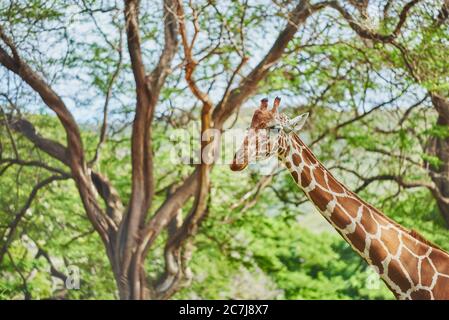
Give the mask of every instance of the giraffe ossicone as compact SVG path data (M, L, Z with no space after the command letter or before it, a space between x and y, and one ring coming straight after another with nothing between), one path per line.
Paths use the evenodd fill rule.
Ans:
M403 227L366 202L336 179L320 162L295 132L301 129L306 122L308 114L304 114L290 120L287 116L278 112L280 98L276 98L271 111L268 107L268 99L263 99L258 109L254 112L250 129L241 146L237 151L230 166L233 171L243 170L252 161L262 160L276 155L289 171L296 183L323 216L351 246L378 274L398 299L449 299L449 254L427 241L420 235Z

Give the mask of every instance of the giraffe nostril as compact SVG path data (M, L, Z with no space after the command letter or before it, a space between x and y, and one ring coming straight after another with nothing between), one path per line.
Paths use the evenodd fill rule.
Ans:
M234 162L230 165L230 169L233 171L241 171L246 168L247 164L246 163L240 164L239 164L235 162Z

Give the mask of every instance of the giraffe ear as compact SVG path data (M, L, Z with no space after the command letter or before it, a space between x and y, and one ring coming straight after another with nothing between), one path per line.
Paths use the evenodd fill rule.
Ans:
M259 108L261 110L266 110L268 106L268 98L265 98L261 100Z
M278 112L278 108L280 104L281 100L281 98L280 97L276 97L273 104L273 108L271 112L273 113L277 113Z
M297 131L301 129L304 125L309 115L309 113L304 113L292 119L288 122L288 126L294 131Z

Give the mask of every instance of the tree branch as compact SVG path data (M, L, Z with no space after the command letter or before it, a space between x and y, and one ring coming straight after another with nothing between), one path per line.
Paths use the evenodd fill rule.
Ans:
M301 0L289 16L289 20L286 27L281 31L272 47L261 61L249 74L245 79L243 79L238 87L230 91L228 99L223 100L213 111L212 116L212 120L214 128L221 129L224 123L234 111L240 107L255 91L259 82L265 78L271 66L281 59L285 49L294 36L300 25L302 25L309 16L325 7L324 3L320 3L315 5L309 5L308 1ZM154 241L160 233L174 217L177 212L194 193L197 189L200 172L197 168L182 184L171 196L167 197L163 203L156 212L154 216L143 230L141 234L143 247L140 252L145 256Z
M34 160L27 161L27 160L8 158L3 158L5 159L0 159L0 163L6 163L7 165L12 164L14 164L22 166L39 167L51 172L66 176L71 176L70 173L58 168L50 166L47 164L43 162ZM5 171L1 170L0 172L2 173Z
M142 259L138 255L135 261L131 261L136 247L141 243L138 237L139 228L143 227L146 215L150 207L154 193L153 160L151 124L161 89L170 71L170 66L177 49L177 43L176 0L164 0L164 47L157 65L147 77L142 57L139 24L139 0L125 0L125 7L124 11L129 54L136 87L136 110L132 130L131 144L132 170L132 189L128 209L120 226L118 240L116 244L118 250L117 263L121 265L121 282L131 277L135 280L143 275L138 273ZM135 292L129 292L127 298L135 296L141 296L140 288L135 287ZM131 263L136 267L129 274ZM145 279L140 279L139 283Z
M13 57L10 57L6 51L0 47L0 64L18 76L34 90L51 110L55 112L66 133L67 144L66 153L67 164L69 164L73 178L76 184L86 212L91 222L100 235L105 244L109 244L109 232L110 224L103 214L101 208L96 201L94 192L90 178L87 172L87 168L84 157L84 150L79 129L72 115L62 100L44 80L24 61L19 57L18 53L13 51ZM4 33L0 26L0 37L10 48L13 42ZM56 149L51 152L61 152L61 147Z
M439 27L444 24L447 20L449 16L449 0L443 0L443 3L438 13L435 23L436 27Z
M407 91L405 88L400 94L388 100L378 104L367 111L357 115L354 117L338 124L332 128L327 129L310 143L310 146L312 146L321 140L331 132L336 133L344 127L362 119L366 117L375 111L379 109L392 103L402 97ZM422 103L428 96L416 103L418 104Z
M162 286L159 286L158 294L162 296L167 297L177 290L177 288L185 273L182 272L182 257L189 256L182 253L186 246L185 241L195 234L207 211L207 202L209 191L210 180L209 176L210 168L209 160L205 152L208 145L213 143L210 136L206 137L207 131L211 125L211 113L213 104L207 93L203 92L198 86L193 76L194 71L197 65L192 56L192 49L196 35L199 32L197 20L193 22L195 31L192 41L189 43L185 24L184 9L181 1L178 1L178 15L177 17L184 51L185 61L185 78L188 84L190 90L196 98L202 102L201 119L201 162L198 167L198 179L194 203L190 212L182 224L177 229L170 233L165 249L166 267L165 280L160 281ZM195 20L197 16L194 12Z
M53 158L58 160L69 167L69 155L66 147L55 141L41 136L36 130L32 123L25 119L11 119L9 122L10 127L15 131L19 132L38 148ZM118 193L107 179L100 174L90 169L91 180L100 196L105 202L107 208L106 212L113 221L118 225L118 223L121 219L121 213L123 210L123 206L119 198ZM26 165L20 160L14 160L17 164ZM34 161L29 164L42 166ZM55 171L46 165L47 169L51 171Z
M423 187L428 189L434 196L444 203L449 204L449 198L443 196L439 190L433 182L425 181L421 180L411 181L405 181L403 177L398 175L390 174L382 174L374 176L368 177L364 177L354 170L350 169L340 166L335 166L332 168L341 170L352 173L359 179L363 181L361 185L355 189L355 193L362 191L374 182L381 181L392 181L396 183L401 187L409 189L410 188L418 188Z
M112 90L114 83L118 77L122 66L123 55L122 54L122 30L120 30L119 46L118 46L117 50L119 57L115 68L109 80L108 85L106 91L106 95L103 107L103 119L102 124L100 130L100 135L99 140L96 147L94 157L89 162L89 166L92 167L98 159L100 154L100 150L102 145L106 139L106 134L108 119L108 114L109 104L112 94ZM111 45L111 48L115 47Z
M310 6L309 1L301 0L294 10L289 14L287 26L281 31L272 47L265 56L253 70L240 82L239 86L231 91L228 98L223 101L214 109L212 117L214 123L214 127L218 129L222 128L223 124L231 114L245 102L250 96L254 94L260 81L264 79L273 65L280 60L288 44L293 38L300 25L304 23L309 16L325 7L325 3L320 3Z
M387 35L380 34L367 29L363 27L359 24L357 22L349 12L340 5L338 1L328 1L327 6L334 9L340 13L343 18L347 21L349 25L359 36L363 38L381 42L386 43L390 43L397 38L402 28L406 21L409 12L415 5L422 0L412 0L405 5L402 10L399 16L399 20L393 31Z
M54 265L48 252L42 248L40 247L38 247L38 251L36 255L36 259L40 258L41 256L45 258L50 266L50 272L52 276L58 278L64 282L65 283L67 279L67 276L62 272L57 269Z
M9 246L13 240L18 226L20 222L23 218L30 207L39 190L40 190L55 181L60 180L68 179L69 177L65 175L55 175L47 178L41 181L34 186L27 199L25 203L19 211L15 214L15 218L12 221L8 226L7 230L7 234L2 235L1 239L6 239L1 248L0 249L0 265L3 260L4 256L7 251Z

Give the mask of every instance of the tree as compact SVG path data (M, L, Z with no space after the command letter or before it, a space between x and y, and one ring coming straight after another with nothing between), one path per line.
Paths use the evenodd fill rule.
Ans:
M180 65L184 70L184 77L193 95L202 104L201 119L201 132L211 127L222 131L225 122L247 99L255 93L258 85L268 74L271 66L280 60L288 43L293 39L296 32L309 16L321 9L322 5L312 5L307 1L301 1L292 8L276 40L258 64L249 70L236 87L233 80L238 77L244 64L249 60L245 48L240 51L241 61L231 73L231 66L224 71L231 74L221 99L210 99L193 76L199 60L210 60L228 50L231 43L221 44L223 34L212 43L206 55L199 59L195 57L201 52L196 41L201 25L199 14L209 10L225 21L215 3L207 2L203 6L190 4L188 16L193 22L193 35L189 37L184 3L173 0L166 0L163 4L164 45L152 71L148 72L142 45L146 39L141 30L141 21L149 17L141 13L151 8L141 8L139 1L124 1L123 9L117 2L108 7L96 2L82 1L77 5L82 9L74 15L92 18L109 50L118 52L119 58L112 74L105 75L107 80L97 79L105 97L103 122L99 136L98 147L92 160L88 160L79 127L69 107L34 59L36 52L32 47L27 53L28 32L36 37L39 31L56 32L65 28L61 23L69 20L73 6L65 3L49 5L37 0L31 5L12 2L2 8L0 62L7 71L6 76L27 85L43 104L56 114L65 131L66 144L40 135L25 114L19 113L20 106L10 98L15 89L4 93L12 111L3 113L2 124L9 130L18 132L28 139L34 146L60 162L69 172L61 172L37 184L31 193L24 208L19 212L6 235L7 239L12 239L18 223L38 190L57 179L68 178L73 179L90 222L102 240L122 299L167 298L177 291L188 276L186 261L189 255L188 242L196 233L199 224L206 215L211 166L204 163L199 164L189 176L178 182L159 207L152 210L154 194L154 171L152 125L155 111L178 49L178 38L180 38L183 55ZM136 102L131 132L131 187L129 198L121 199L111 181L95 167L102 146L107 140L108 103L113 93L113 87L119 72L125 72L121 40L110 42L95 18L96 12L105 12L112 15L110 24L119 30L125 29L130 67L134 80ZM156 239L175 219L179 211L193 197L195 202L179 226L170 229L165 248L166 270L159 278L149 281L144 266L144 262ZM242 29L249 21L245 16L245 6L235 4ZM18 153L12 158L1 161L17 165L25 165ZM96 55L105 49L91 43L90 48ZM0 262L8 250L9 240L2 246ZM44 163L37 161L27 161L26 165L46 167ZM74 63L77 58L75 52L69 52L66 57ZM228 42L232 41L233 30L228 30ZM118 11L123 11L124 19L117 18ZM244 35L240 29L241 41L243 47ZM69 45L75 41L68 36L67 41ZM207 146L208 141L203 141L202 150ZM45 63L52 63L50 56ZM35 24L26 26L30 20ZM54 171L62 171L58 169L46 168Z
M209 128L224 132L236 122L242 106L256 94L279 94L299 97L291 100L292 112L312 111L308 130L312 146L323 160L370 200L381 203L380 196L392 200L382 205L410 213L409 203L422 203L422 212L432 206L424 193L410 194L412 188L423 187L431 192L444 216L447 208L447 136L444 121L447 71L444 57L448 1L276 1L270 2L250 1L225 3L166 0L157 6L149 2L77 0L73 2L32 0L24 2L10 1L0 5L0 107L0 172L2 179L0 203L5 215L0 221L3 239L0 248L0 261L18 272L24 297L33 297L27 285L29 266L21 266L12 243L23 233L30 235L27 215L31 210L55 220L69 207L84 213L74 221L79 229L72 240L60 235L66 244L93 231L100 238L112 271L99 277L113 276L121 299L168 299L188 284L192 276L189 265L202 222L224 235L223 226L207 214L230 215L214 206L211 188L227 181L222 175L213 178L214 164L203 162L193 166L171 166L161 154L161 145L173 143L166 137L170 129L187 127L194 119L200 122L198 142L202 151L218 152L220 142L205 134ZM267 177L253 176L254 181L229 210L246 212L258 208L258 199L278 198L283 210L296 212L305 199L292 190L287 178L278 173ZM274 258L260 249L255 264L286 288L287 297L315 297L319 294L313 288L293 289L287 272L298 255L289 256L283 252ZM67 276L55 266L49 247L36 240L38 261L48 263L54 276L63 279ZM312 279L321 265L310 261L293 277ZM264 236L283 224L262 218L259 232ZM347 297L355 292L342 284L338 296ZM72 190L78 190L79 202L63 197ZM329 255L346 256L345 248L329 250ZM217 244L222 243L202 229L204 237ZM256 218L242 219L242 224L254 226ZM81 121L85 115L98 117L90 121ZM91 251L97 250L97 244L82 248ZM345 267L336 263L331 266L340 271ZM39 226L39 234L45 233L45 224ZM323 280L322 287L326 288L331 280ZM48 113L57 115L56 124ZM103 265L103 255L95 263ZM434 116L436 125L428 125ZM304 254L309 260L314 254ZM111 290L108 282L104 291Z
M391 180L397 183L400 187L409 188L423 187L429 189L436 201L441 213L449 228L449 188L449 162L448 153L449 143L447 130L449 123L448 111L449 107L447 80L448 65L442 61L446 60L440 55L447 50L447 24L449 5L449 1L438 1L430 5L417 6L422 1L417 0L408 2L398 14L398 23L390 34L384 34L370 30L364 23L360 22L341 6L337 2L333 2L330 6L341 14L352 30L374 48L374 52L383 58L383 65L387 65L396 72L401 73L405 83L418 85L428 93L424 98L411 105L397 124L402 125L407 119L412 111L429 98L437 117L432 130L427 132L427 138L417 142L422 145L423 153L422 160L414 164L425 170L432 182L422 181L407 182L400 176L394 174L382 175L365 179L363 187L375 181L382 180ZM379 24L387 27L391 18L392 3L388 1L383 8L384 19ZM362 8L356 6L362 19L368 22L371 18L364 9L369 5L369 1L363 1ZM414 7L419 14L408 20L407 16ZM418 133L408 129L409 134L415 135ZM414 39L419 39L416 43Z
M295 70L296 60L286 63L281 71L288 75L290 89L296 85L298 94L307 92L304 106L320 117L326 116L316 110L318 106L334 105L337 109L354 112L352 117L347 112L327 117L328 124L316 134L312 133L311 145L320 144L327 139L334 144L334 138L351 147L362 147L365 152L362 157L369 156L392 164L392 168L377 170L377 165L370 166L371 176L362 175L359 168L355 170L339 163L334 164L334 169L354 176L361 184L354 189L361 191L376 182L393 183L398 186L397 194L403 189L425 188L431 192L448 226L447 171L447 123L444 115L447 108L447 74L448 66L442 56L447 49L447 1L410 1L406 2L376 1L350 1L344 4L338 1L328 1L323 30L335 30L356 35L337 39L329 33L315 34L314 44L308 43L299 54L299 61L306 62L312 66L306 71ZM384 117L388 111L389 115L383 126L373 119ZM326 70L326 74L317 77L316 67ZM373 91L378 95L371 104ZM334 157L335 150L331 149L329 158ZM352 153L351 166L357 153ZM381 99L388 94L389 98Z

